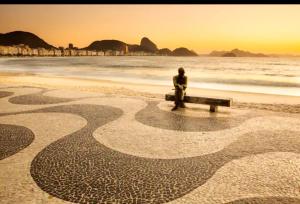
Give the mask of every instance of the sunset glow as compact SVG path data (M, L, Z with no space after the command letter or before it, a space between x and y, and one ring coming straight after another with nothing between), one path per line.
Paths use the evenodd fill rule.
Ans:
M159 48L168 48L173 49L183 46L202 54L211 52L213 50L230 50L236 48L256 52L286 54L300 54L300 5L0 5L0 34L18 30L32 32L54 46L66 46L71 43L78 47L85 47L95 40L112 39L120 40L130 44L139 44L142 37L146 36L156 43Z

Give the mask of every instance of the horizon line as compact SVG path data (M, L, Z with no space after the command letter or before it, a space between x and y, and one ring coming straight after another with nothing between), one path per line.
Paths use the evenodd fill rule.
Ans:
M252 51L248 49L238 48L237 47L230 49L226 50L222 49L213 49L210 51L206 52L202 51L204 52L195 51L194 49L190 49L185 46L181 46L174 49L171 49L166 47L158 48L159 49L164 49L166 48L171 50L172 51L178 48L182 48L180 47L186 48L191 51L193 51L197 53L195 54L202 55L208 55L212 52L214 51L225 52L230 52L233 50L237 49L243 51L250 52L254 54L263 54L272 55L277 56L275 55L282 56L300 56L300 53L277 53L265 51L261 51L257 52L258 51ZM101 39L94 40L86 46L84 46L80 48L78 46L78 49L82 49L88 46L97 41L110 40L120 41L128 45L140 45L140 43L135 43L131 44L121 40L113 38L111 39L106 38L99 40ZM51 44L43 38L36 34L32 32L23 30L16 30L12 31L9 31L5 33L0 33L1 34L5 34L15 32L23 32L30 33L35 35L44 41L48 44L52 46L53 46L51 42ZM155 43L148 37L145 36L140 39L147 38L152 42L158 47L156 43ZM65 49L65 46L58 45L53 47L57 47L55 48L64 47ZM70 42L66 44L70 44L76 45L76 43Z

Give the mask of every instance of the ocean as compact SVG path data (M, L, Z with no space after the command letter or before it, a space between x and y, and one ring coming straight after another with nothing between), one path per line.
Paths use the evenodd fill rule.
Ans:
M100 79L133 83L137 83L163 85L172 85L172 77L176 74L179 67L183 67L188 77L188 87L222 90L238 91L244 92L274 94L296 96L300 96L300 58L274 58L270 57L262 58L236 58L214 57L179 57L157 56L96 56L92 57L0 57L0 71L9 72L18 72L50 75L83 78Z

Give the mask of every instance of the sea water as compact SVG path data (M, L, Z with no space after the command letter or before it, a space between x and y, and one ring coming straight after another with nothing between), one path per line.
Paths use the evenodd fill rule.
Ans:
M4 57L0 58L0 71L11 72L17 72L39 74L48 74L60 76L98 79L141 84L169 85L172 86L172 77L177 74L177 70L180 66L184 68L188 77L188 87L222 90L238 91L244 92L274 94L296 96L300 96L300 58L293 57L289 58L284 58L262 57L258 58L216 57L181 57L159 56L94 56L92 57Z

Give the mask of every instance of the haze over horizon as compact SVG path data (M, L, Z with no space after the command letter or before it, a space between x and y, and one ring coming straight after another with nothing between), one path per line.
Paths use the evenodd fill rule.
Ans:
M174 49L178 47L186 47L195 51L199 54L206 54L214 50L231 50L236 48L253 52L260 52L268 54L300 54L300 5L0 5L0 34L18 30L32 32L54 46L66 46L71 43L78 47L86 47L95 40L112 39L120 40L130 44L139 44L141 37L147 37L157 44L158 48L167 48Z

